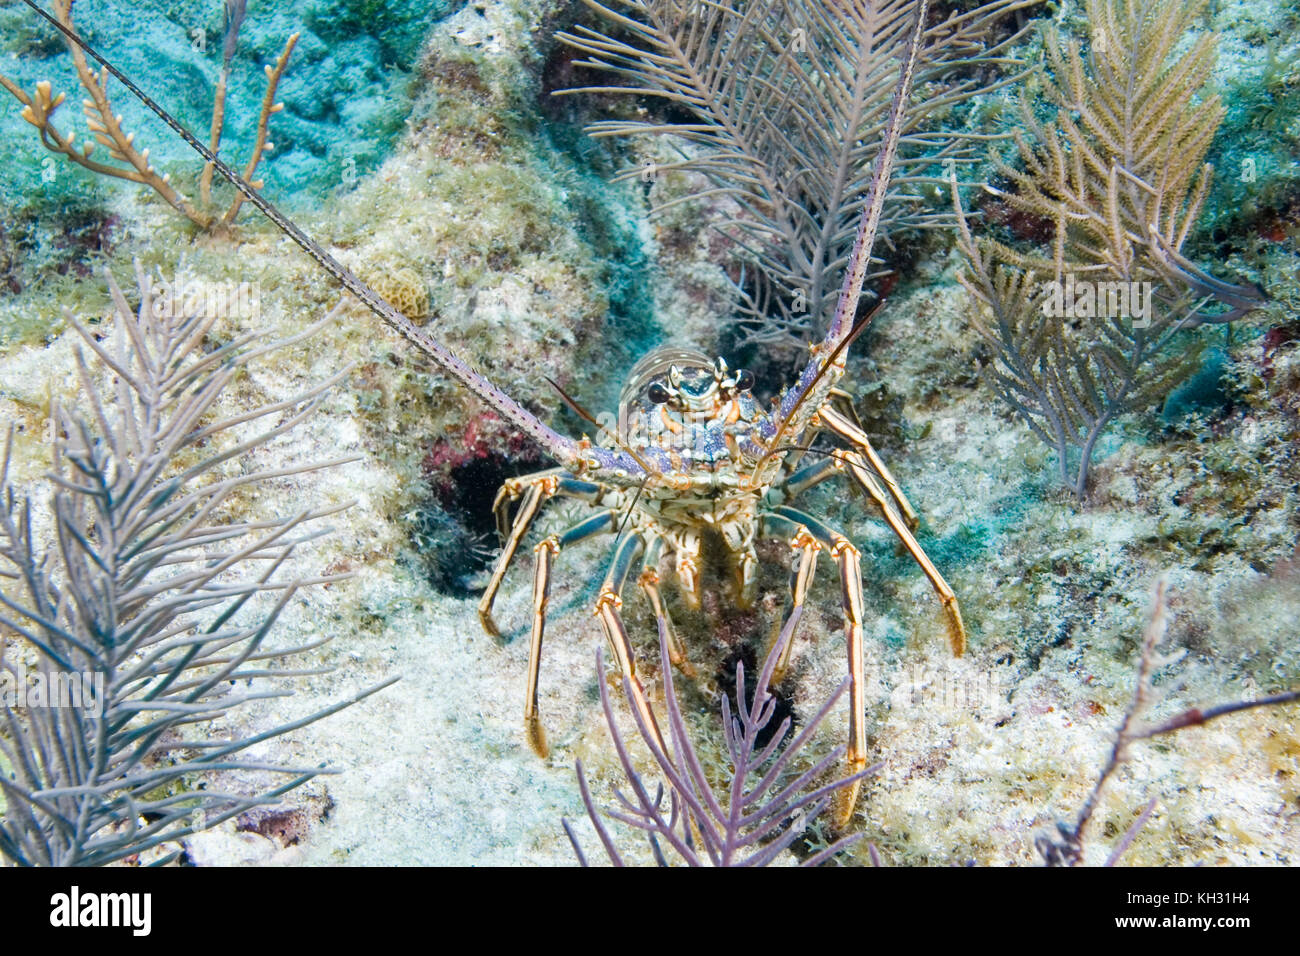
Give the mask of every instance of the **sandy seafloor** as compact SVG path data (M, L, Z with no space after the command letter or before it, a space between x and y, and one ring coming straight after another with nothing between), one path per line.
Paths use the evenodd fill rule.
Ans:
M1181 421L1130 415L1107 434L1082 505L1057 485L1055 458L977 379L969 299L953 279L958 260L941 239L929 244L851 359L846 386L866 399L873 436L923 519L920 539L957 593L972 637L966 658L951 659L930 586L858 500L829 487L805 504L847 530L862 549L865 572L869 741L884 770L866 783L854 822L890 864L1038 864L1033 838L1075 815L1105 759L1135 682L1137 649L1155 579L1167 577L1171 617L1149 718L1300 684L1300 516L1300 354L1295 334L1264 336L1298 322L1295 159L1267 182L1291 197L1290 220L1245 226L1227 266L1269 290L1273 304L1224 337L1223 388ZM572 864L559 817L573 818L593 856L598 845L584 817L572 764L581 757L603 804L621 781L599 708L594 660L601 629L590 611L607 549L591 543L566 552L555 565L541 703L552 754L544 761L529 751L521 727L532 572L525 558L508 575L496 610L508 640L497 644L479 629L474 588L484 583L455 502L490 503L490 488L439 498L455 468L482 462L537 468L526 447L353 303L307 346L278 354L226 392L224 410L279 398L352 363L353 374L293 436L257 453L258 467L356 453L360 462L278 483L244 505L251 516L355 499L328 537L294 557L296 573L351 570L354 577L296 598L275 632L283 646L332 637L307 663L333 666L331 674L298 681L294 697L239 709L215 733L256 728L307 713L388 675L401 682L353 708L259 749L259 757L335 768L290 796L276 819L232 821L185 842L193 863L410 864ZM717 349L732 303L717 242L700 225L711 210L690 207L648 223L645 205L693 188L689 182L605 186L612 173L664 146L583 146L569 114L541 105L550 40L568 7L543 0L493 0L456 7L428 31L411 73L405 129L351 187L290 200L303 225L363 276L426 289L433 332L534 409L576 433L542 375L604 411L640 350L663 340ZM0 419L19 423L12 478L41 502L48 494L40 421L52 398L73 395L72 338L60 310L104 314L103 266L128 284L133 256L150 268L260 284L260 315L233 324L287 334L327 311L338 295L305 257L246 210L234 238L199 236L155 198L71 172L112 220L111 240L44 272L19 245L4 247L16 284L0 294ZM1249 712L1138 745L1108 787L1085 844L1085 862L1097 865L1153 797L1157 809L1122 861L1133 865L1293 864L1300 860L1300 711L1294 706ZM823 559L783 694L809 714L845 674L835 571ZM1296 20L1283 6L1220 4L1220 83L1255 76L1260 39ZM708 615L679 615L692 658L709 675L736 646L761 644L771 618L729 616L716 598ZM632 585L624 608L653 699L660 694L651 615ZM680 684L703 753L719 747L713 681ZM787 554L765 549L764 591L780 606ZM1271 116L1282 142L1300 143L1293 92ZM823 726L817 749L838 745L848 722L841 707ZM535 535L557 532L578 515L566 506L548 512ZM11 238L24 228L10 209L0 223ZM840 863L866 862L865 840ZM32 132L19 123L4 127L6 140ZM1295 63L1295 40L1274 53ZM642 844L624 833L631 857Z

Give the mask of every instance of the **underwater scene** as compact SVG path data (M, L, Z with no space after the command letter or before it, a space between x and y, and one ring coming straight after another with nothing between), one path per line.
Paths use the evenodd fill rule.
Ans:
M0 860L7 866L471 865L1144 866L1295 865L1300 854L1300 8L1288 0L116 0L0 0Z

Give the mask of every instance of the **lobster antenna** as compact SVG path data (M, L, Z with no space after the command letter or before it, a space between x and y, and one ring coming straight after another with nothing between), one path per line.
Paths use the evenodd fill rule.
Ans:
M636 466L624 456L615 456L598 448L580 452L576 442L555 432L490 382L475 372L451 350L434 339L397 310L305 233L238 173L213 153L171 114L146 94L130 79L89 45L80 35L44 10L33 0L23 0L27 5L115 78L148 109L155 114L250 202L318 264L400 335L561 462L572 465L594 457L599 465L617 467L632 472Z
M612 433L604 426L585 408L573 398L556 382L548 376L543 376L568 407L584 420L610 435L620 448L641 466L646 473L647 479L650 475L659 473L659 470L650 465L640 454L617 435Z
M875 236L887 194L924 34L929 0L918 0L916 19L906 60L902 64L899 80L892 99L890 113L881 147L875 158L867 202L864 206L836 310L827 334L820 344L821 349L833 347L824 364L817 361L815 345L813 360L804 369L797 384L785 395L781 403L782 421L760 463L772 455L799 409L813 392L816 385L854 337L861 332L863 325L852 326L869 264Z
M845 325L852 322L869 266L874 240L887 195L912 87L912 83L922 44L929 0L919 0L916 12L916 22L907 57L901 68L899 81L892 100L890 114L883 141L874 162L868 201L864 208L834 317L824 342L832 342L846 331Z

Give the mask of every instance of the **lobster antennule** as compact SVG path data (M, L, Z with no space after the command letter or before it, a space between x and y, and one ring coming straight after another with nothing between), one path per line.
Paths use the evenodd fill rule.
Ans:
M581 448L578 443L556 432L475 371L449 348L418 327L331 255L261 194L237 172L215 155L182 124L86 42L78 33L57 20L32 0L23 0L27 5L103 67L146 107L165 123L250 202L316 262L394 330L564 465L577 467L589 462L599 467L620 469L635 475L642 471L641 466L625 454L594 448Z
M884 307L886 300L882 299L875 309L852 329L835 347L824 361L810 363L816 370L812 378L800 393L800 398L784 411L764 453L755 464L752 480L757 481L764 463L777 454L794 449L782 443L785 435L802 432L804 423L797 418L799 410L829 371L838 365L842 370L842 356L856 339L868 328L878 312Z
M600 428L601 424L595 417L573 398L554 380L547 376L546 380L559 395L568 407L586 421ZM622 435L616 435L613 439L624 455L632 459L648 479L651 475L661 473L633 448L623 440Z

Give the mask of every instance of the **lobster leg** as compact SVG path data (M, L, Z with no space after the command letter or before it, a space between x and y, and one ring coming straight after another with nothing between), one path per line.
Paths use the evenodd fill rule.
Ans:
M512 526L509 513L509 505L517 500L534 484L551 484L550 479L557 479L566 473L560 468L553 468L544 471L506 480L499 488L493 504L493 512L499 537L503 544L509 539Z
M799 525L831 554L839 567L850 683L850 715L848 748L845 757L848 776L860 773L867 765L867 751L865 717L865 677L863 659L863 629L864 607L860 553L845 536L807 515L790 508L775 508L775 514ZM858 780L837 794L836 826L842 828L850 821L862 785Z
M553 536L545 539L535 547L532 624L530 640L529 663L524 715L525 731L531 749L542 758L547 757L549 750L544 730L541 723L538 702L538 693L541 656L549 591L551 563L561 550L558 542Z
M888 468L872 446L866 433L857 421L828 404L819 409L817 417L824 426L856 448L866 459L878 474L894 500L908 528L914 531L920 522L918 516ZM877 499L883 509L883 502Z
M795 443L797 447L788 452L783 462L783 483L789 479L799 466L803 458L815 441L825 430L822 423L814 417L808 427ZM837 403L849 419L861 428L861 424L854 410L850 393L838 387L830 388L828 401Z
M659 560L662 552L663 538L657 535L650 537L647 545L641 573L638 582L651 606L657 620L664 630L670 661L681 673L690 678L695 678L695 670L686 657L684 649L668 614L659 589L660 579L658 571Z
M638 534L630 534L619 539L615 545L613 558L604 580L596 603L595 614L600 619L609 645L622 674L627 679L634 705L645 724L655 736L655 741L665 754L669 753L650 706L643 687L635 673L635 655L619 611L622 605L622 591L637 551L643 542Z
M856 452L845 453L846 466L853 480L874 499L883 511L885 519L914 560L918 564L929 580L944 608L947 620L948 639L954 656L961 656L965 650L967 637L956 595L921 547L906 524L887 505L885 493L868 469L866 461Z
M508 567L519 545L539 511L542 504L554 494L554 488L557 480L555 475L548 473L529 485L523 493L523 500L493 571L491 578L478 606L478 613L482 627L491 637L500 638L500 632L492 617L492 610L496 596ZM497 507L498 523L501 524L504 512L502 496L506 494L506 485L498 494Z
M562 469L556 468L508 480L502 484L493 506L499 533L503 539L503 549L495 564L491 578L478 606L479 618L486 633L495 638L502 636L492 616L494 602L504 577L520 543L545 502L555 496L571 497L599 504L604 490L600 485L572 478ZM511 524L508 520L509 504L522 496L523 500Z
M786 640L785 647L774 668L772 680L775 684L783 678L790 662L793 644L793 632L802 616L804 603L815 574L817 558L823 547L803 524L782 515L764 512L760 517L760 532L764 537L783 538L798 555L798 561L791 575L790 584L792 603L776 641Z
M832 458L804 468L792 475L778 490L779 494L769 493L768 503L778 503L844 472L873 499L903 546L929 580L944 608L948 640L954 656L962 656L966 646L966 631L955 594L913 535L906 521L889 505L885 491L872 473L867 460L862 454L854 451L838 451Z
M850 718L848 751L846 757L848 776L857 775L867 767L867 754L865 716L865 678L863 660L863 598L860 553L845 537L836 534L836 541L831 550L832 556L839 565L850 681ZM850 821L860 793L861 783L860 779L837 793L836 824L842 828Z
M757 589L757 578L758 560L751 540L739 550L733 553L734 564L733 569L736 606L744 611L753 607Z
M699 573L700 541L698 530L688 527L674 536L675 569L680 583L681 593L691 607L696 609L700 608Z
M614 530L617 513L611 511L593 516L572 527L559 536L552 535L541 542L534 548L535 559L534 574L532 623L524 718L526 734L531 748L539 756L545 758L549 751L540 717L538 700L540 665L549 592L550 572L553 561L563 548L599 534Z

